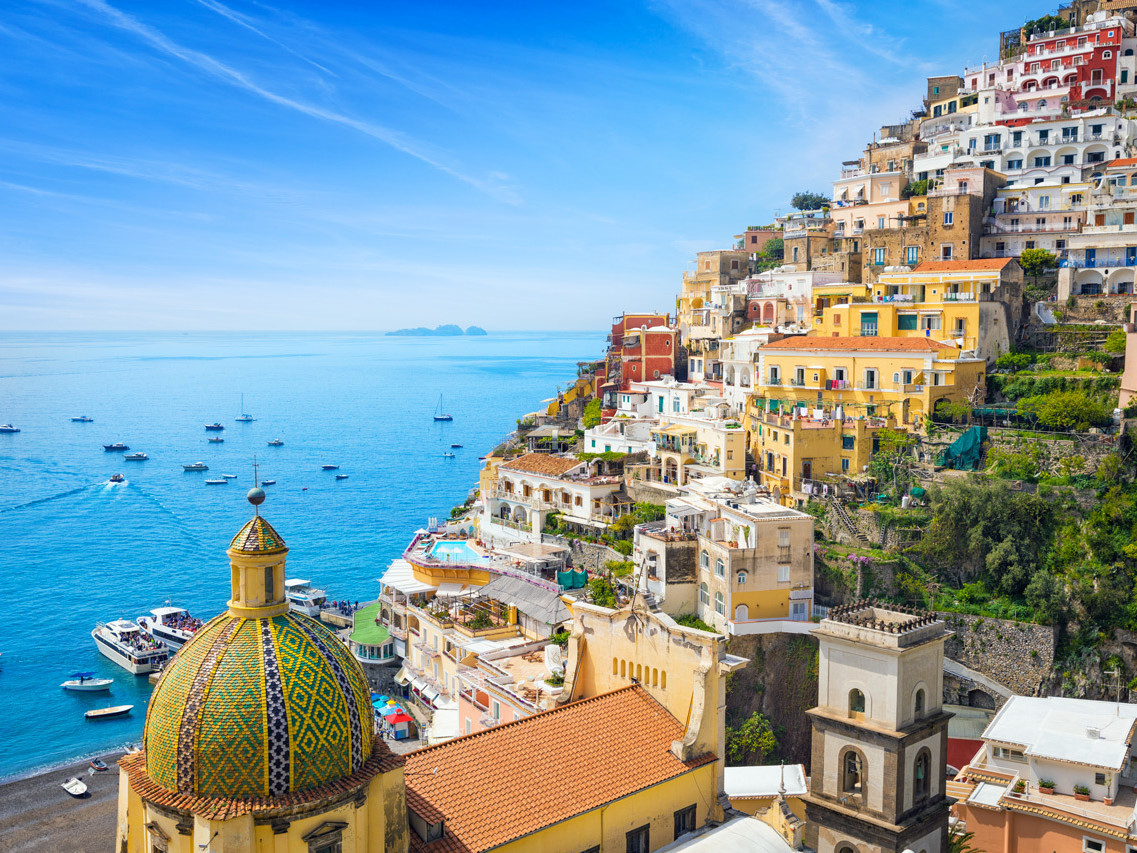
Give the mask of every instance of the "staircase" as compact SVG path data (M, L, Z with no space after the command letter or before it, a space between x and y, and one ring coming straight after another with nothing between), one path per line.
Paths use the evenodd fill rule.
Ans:
M867 547L871 547L870 539L858 528L849 515L840 500L835 496L830 496L829 501L843 527L858 541Z

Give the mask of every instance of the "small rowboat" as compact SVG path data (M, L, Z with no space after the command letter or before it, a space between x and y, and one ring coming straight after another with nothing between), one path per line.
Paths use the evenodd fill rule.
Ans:
M113 706L106 708L87 711L84 716L88 719L102 719L124 715L130 713L133 708L132 704L125 705Z
M82 797L87 794L87 787L85 783L76 777L71 777L66 780L61 785L70 795L77 798Z
M96 758L90 761L89 765L91 769L97 772L103 772L108 770L108 765L100 759Z

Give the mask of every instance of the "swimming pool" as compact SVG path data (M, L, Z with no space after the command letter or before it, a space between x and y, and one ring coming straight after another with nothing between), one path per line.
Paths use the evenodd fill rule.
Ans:
M457 563L477 563L483 560L483 556L476 551L465 540L439 540L433 544L429 552L431 557L439 561Z

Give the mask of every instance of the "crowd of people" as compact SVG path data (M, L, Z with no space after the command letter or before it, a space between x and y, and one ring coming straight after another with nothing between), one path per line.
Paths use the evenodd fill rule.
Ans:
M163 617L162 623L165 627L182 631L188 633L194 633L203 626L203 620L191 616L187 613L183 612L178 614L167 615Z
M343 601L335 600L337 601L330 601L325 603L324 610L330 610L344 616L350 616L362 607L359 602Z

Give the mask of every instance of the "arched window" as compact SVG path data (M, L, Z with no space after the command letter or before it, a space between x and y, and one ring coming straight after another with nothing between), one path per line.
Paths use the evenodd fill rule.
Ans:
M718 577L725 577L725 566L724 562L721 558L717 558L715 565L715 575Z
M916 716L919 717L923 715L925 710L925 692L923 688L921 688L916 691L914 706L914 711Z
M850 715L864 714L866 705L865 700L865 696L861 690L854 688L849 692L849 709Z
M709 591L706 582L700 584L700 589L699 594L701 605L710 605Z
M1103 52L1102 57L1104 59L1108 59L1112 58L1112 51L1107 50Z
M843 754L841 762L840 787L840 793L855 796L864 796L864 771L863 762L860 754L854 750L850 749Z
M914 764L913 787L913 795L915 802L929 797L930 787L930 752L925 748L918 753Z
M715 592L715 612L720 615L725 615L724 597L721 592Z
M614 676L618 675L618 658L614 657L613 660L613 674Z
M620 660L620 677L626 677L626 663L624 660Z
M739 571L737 575L737 584L741 586L747 584L747 572L743 571Z
M1045 109L1047 106L1047 102L1045 99L1041 99L1038 103L1038 109L1041 110Z
M700 551L700 566L703 568L708 568L710 563L709 562L709 553L705 550Z

